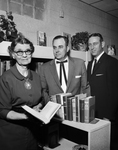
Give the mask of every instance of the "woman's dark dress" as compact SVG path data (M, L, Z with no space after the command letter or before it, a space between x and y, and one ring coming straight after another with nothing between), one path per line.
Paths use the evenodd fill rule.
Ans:
M31 107L35 106L36 105L40 102L41 98L41 85L39 75L32 71L29 71L29 73L28 77L32 87L31 89L26 89L24 85L24 84L26 80L18 71L16 67L17 66L13 66L10 70L6 71L0 78L0 150L37 150L37 143L33 135L33 130L31 130L35 128L35 122L33 122L29 119L30 120L15 120L13 121L6 119L7 113L11 110L17 109L15 110L22 111L21 106L25 104Z

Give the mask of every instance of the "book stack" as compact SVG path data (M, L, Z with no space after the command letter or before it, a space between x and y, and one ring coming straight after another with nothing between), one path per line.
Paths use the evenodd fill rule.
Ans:
M71 93L61 93L56 95L56 99L57 103L61 104L61 107L58 112L58 117L59 115L61 119L66 120L78 122L88 123L92 121L93 119L94 121L95 115L95 96L89 96L88 98L86 94L81 94L73 96L72 95Z

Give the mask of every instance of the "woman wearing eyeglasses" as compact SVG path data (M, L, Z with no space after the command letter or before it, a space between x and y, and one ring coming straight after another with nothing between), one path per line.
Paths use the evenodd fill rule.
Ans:
M26 104L27 105L37 110L41 108L42 104L41 84L40 81L39 75L29 69L28 68L29 64L31 63L32 55L34 51L34 47L32 43L22 35L20 34L11 44L8 49L9 51L10 56L16 61L15 65L5 72L3 74L0 78L0 150L37 150L38 148L37 143L34 137L33 132L34 134L33 129L35 130L35 122L33 122L38 120L35 120L31 121L29 116L25 113L21 107L21 106Z

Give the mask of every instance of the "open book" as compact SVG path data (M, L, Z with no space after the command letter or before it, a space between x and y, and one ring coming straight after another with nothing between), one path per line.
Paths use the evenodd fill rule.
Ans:
M26 105L22 106L22 108L32 115L46 124L49 123L52 118L61 106L62 105L54 102L49 101L45 106L40 112L38 112L35 110Z

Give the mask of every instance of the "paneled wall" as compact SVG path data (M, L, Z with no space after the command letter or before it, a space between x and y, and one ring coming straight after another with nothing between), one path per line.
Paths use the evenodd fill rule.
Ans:
M88 31L89 33L98 32L102 34L106 42L106 45L111 44L115 44L115 45L117 49L117 55L118 53L118 41L117 43L118 37L118 19L107 14L101 11L87 5L77 0L45 0L45 9L44 16L43 20L34 19L29 16L16 14L17 13L13 13L14 19L15 24L16 22L16 27L18 31L22 32L35 44L37 44L37 30L41 31L46 32L47 38L47 46L51 46L52 39L55 35L62 34L62 32L65 32L70 34L73 35L77 32ZM5 14L5 11L1 10L0 9L0 14Z

